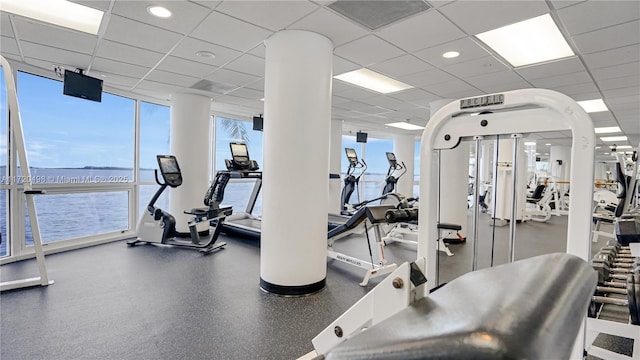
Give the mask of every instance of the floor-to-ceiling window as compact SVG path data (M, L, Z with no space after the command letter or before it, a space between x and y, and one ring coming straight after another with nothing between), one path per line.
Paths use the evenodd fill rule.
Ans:
M221 117L215 117L214 141L215 147L215 170L226 170L225 159L231 159L230 142L237 142L246 144L251 159L256 161L261 168L263 163L262 131L253 131L251 122ZM233 206L233 212L242 212L247 208L247 204L256 183L256 179L234 179L227 185L223 204ZM254 209L252 213L258 216L261 214L261 196L258 196ZM295 170L295 166L292 166L292 174Z
M139 163L140 185L139 189L138 210L137 215L141 216L144 210L159 187L156 183L154 172L158 167L156 155L170 155L170 107L146 102L140 102L139 109L139 116L140 120L139 131L140 135L139 140L139 150L140 158ZM168 209L168 191L165 191L156 202L156 206L164 209Z
M136 100L107 93L103 94L101 103L62 95L63 82L19 71L16 80L24 138L30 170L30 180L34 189L44 190L46 194L35 196L35 202L43 244L58 244L50 249L68 246L75 246L131 232L132 226L131 206L133 202L135 117ZM32 233L23 192L24 177L15 151L8 151L7 146L6 104L2 105L1 167L4 175L8 164L16 164L16 175L3 182L1 201L2 215L3 254L26 256L31 252ZM25 214L13 218L10 227L5 213L8 202L10 207L9 214Z

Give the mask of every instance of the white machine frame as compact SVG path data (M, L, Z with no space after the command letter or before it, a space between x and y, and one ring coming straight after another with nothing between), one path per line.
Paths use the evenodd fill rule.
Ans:
M35 286L45 286L53 284L54 280L49 280L46 268L45 259L38 219L34 200L34 196L45 193L36 191L32 187L30 168L25 145L21 119L17 97L16 85L11 67L6 59L0 55L0 63L3 69L5 79L7 95L8 115L8 119L15 144L21 171L21 177L23 179L23 192L25 196L33 239L36 259L38 266L39 276L20 280L9 281L0 283L0 291L3 291Z
M567 252L588 261L590 254L590 240L594 166L595 138L593 125L589 116L574 100L563 94L547 89L523 89L469 99L456 100L445 105L433 115L427 124L422 136L420 173L421 177L420 198L437 200L423 203L419 215L418 264L428 281L425 285L415 287L410 283L407 263L401 266L312 340L318 354L324 354L350 336L395 314L408 306L411 302L426 296L431 289L437 285L434 279L438 279L437 250L433 243L438 240L439 207L438 186L439 168L437 150L455 148L463 138L478 140L491 135L507 135L518 139L522 133L571 130L573 139L571 151L571 205L568 219ZM582 359L585 346L585 320L577 337L571 359ZM510 260L513 260L515 222L511 222L513 227L511 239ZM474 257L477 252L477 225L472 238ZM340 327L342 336L336 336L336 327ZM389 284L404 283L401 289ZM478 204L478 193L473 204ZM477 206L474 226L477 221ZM481 116L470 116L481 112ZM518 194L514 194L514 203Z

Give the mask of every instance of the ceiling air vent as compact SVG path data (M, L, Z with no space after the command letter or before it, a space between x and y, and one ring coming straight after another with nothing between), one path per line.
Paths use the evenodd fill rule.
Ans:
M199 90L221 94L225 94L237 88L239 86L223 83L215 82L208 80L201 80L196 83L189 88Z
M329 5L329 8L362 25L371 30L375 30L417 13L427 10L431 7L422 0L414 0L408 1L404 0L388 1L370 1L338 0Z

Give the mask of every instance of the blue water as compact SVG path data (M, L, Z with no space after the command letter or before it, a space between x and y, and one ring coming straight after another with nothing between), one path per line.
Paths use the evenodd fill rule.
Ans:
M51 242L126 230L130 227L135 228L136 224L129 224L128 191L117 191L43 195L34 197L43 244ZM130 182L133 177L132 170L104 169L46 169L40 168L31 170L34 189L40 183L62 183L69 184ZM233 206L234 213L244 211L253 188L254 182L237 182L231 181L227 187L223 204ZM380 196L384 178L382 174L367 175L367 182L359 184L363 189L363 197L359 201ZM7 219L6 212L7 206L6 191L0 191L0 230L3 240L0 246L0 256L7 256ZM158 189L158 185L141 185L140 190L139 208L135 218L141 216L149 200ZM25 240L27 245L32 245L32 235L25 201ZM166 190L155 205L164 209L169 209L169 197ZM153 170L141 170L141 181L154 181ZM259 196L252 214L261 215L261 197ZM351 199L351 203L359 202L355 192ZM194 207L204 206L195 203ZM207 189L202 189L203 196Z

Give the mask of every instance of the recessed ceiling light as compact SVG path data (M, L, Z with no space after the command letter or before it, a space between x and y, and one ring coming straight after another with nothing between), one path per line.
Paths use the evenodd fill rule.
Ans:
M391 93L411 88L413 88L413 86L404 83L365 68L364 68L334 76L334 78L384 94Z
M621 130L619 127L615 126L616 127L605 127L595 128L594 130L596 134L608 133L612 133L621 132Z
M616 149L632 149L632 146L628 145L620 145L622 146L617 146Z
M442 57L447 58L454 58L459 56L461 54L457 51L448 51L443 54Z
M595 149L601 149L601 146L596 146Z
M604 152L603 155L608 155L611 153L608 152Z
M384 125L398 128L406 130L420 130L424 129L424 127L411 124L407 122L398 122L394 123L388 123Z
M212 52L208 51L197 51L196 54L198 56L204 58L212 59L215 58L216 55Z
M537 17L478 34L476 36L509 62L514 67L527 65L573 56L574 54L553 20L549 14L545 14Z
M535 146L536 144L536 142L525 142L524 145L527 146Z
M592 100L588 100L580 101L577 102L586 112L591 113L595 112L608 111L608 109L602 99L596 99Z
M551 146L551 143L545 143L545 146Z
M544 153L544 155L549 155L549 153Z
M627 140L627 136L612 136L610 137L602 137L600 138L601 140L606 142L611 141L625 141Z
M149 6L148 8L147 6L147 11L152 15L161 18L168 18L172 16L172 15L171 11L164 7L160 6Z
M30 1L24 0L2 0L0 3L0 10L44 22L76 30L96 35L100 26L104 12L96 9L65 0Z

